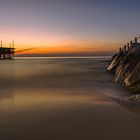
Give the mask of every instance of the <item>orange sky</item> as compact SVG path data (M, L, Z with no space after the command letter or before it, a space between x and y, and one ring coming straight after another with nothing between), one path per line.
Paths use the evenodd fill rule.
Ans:
M107 4L106 1L90 0L82 0L78 1L74 0L64 0L61 2L57 0L32 0L28 1L24 0L23 1L11 0L3 0L0 5L0 15L1 19L0 32L0 40L3 40L3 45L8 47L12 40L15 40L15 46L17 50L26 49L35 47L35 49L21 53L31 54L35 54L39 53L43 54L64 53L76 53L107 52L111 52L116 50L123 45L128 41L139 34L139 27L140 23L139 12L140 11L139 4L132 1L127 2L122 2L121 0L111 1Z
M16 51L22 50L30 48L34 48L34 49L23 52L18 52L18 54L44 54L71 53L78 53L105 52L116 51L120 45L120 44L114 42L113 40L109 41L105 39L100 40L94 36L93 39L83 38L76 38L62 35L52 34L50 33L46 34L40 33L36 31L33 32L33 30L28 30L28 35L27 33L27 29L20 31L18 28L15 32L12 30L7 31L7 32L0 35L1 40L3 40L3 46L9 46L10 43L13 39L14 37Z
M22 45L17 45L20 46L21 47L16 47L17 52L19 50L23 50L25 49L35 47L31 50L29 50L24 52L20 52L17 54L51 54L56 53L54 54L61 53L88 53L95 52L93 53L102 52L111 52L116 50L117 48L118 50L119 44L107 43L93 43L89 44L89 43L74 44L70 43L72 44L61 44L49 45L51 46L45 45L45 44L41 46L31 45L26 45L26 47L25 47Z

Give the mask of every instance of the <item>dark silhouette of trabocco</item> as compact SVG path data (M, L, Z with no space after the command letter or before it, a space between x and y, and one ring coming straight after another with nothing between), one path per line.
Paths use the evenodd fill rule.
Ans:
M14 54L20 52L26 51L34 49L35 48L30 48L22 50L20 50L16 51L14 47L14 41L13 41L11 46L11 43L9 47L3 47L2 41L1 40L0 53L0 59L14 59Z
M14 45L14 40L12 43L12 48L10 43L10 47L3 47L2 41L1 40L0 54L0 59L13 59L14 57L15 50Z
M107 69L115 75L114 81L117 82L119 82L129 89L129 90L133 92L131 93L140 94L140 45L139 41L138 41L140 37L136 37L134 41L131 41L125 45L121 48L119 50L112 58L110 63ZM135 98L137 97L140 102L140 96L138 95L139 96L135 96Z

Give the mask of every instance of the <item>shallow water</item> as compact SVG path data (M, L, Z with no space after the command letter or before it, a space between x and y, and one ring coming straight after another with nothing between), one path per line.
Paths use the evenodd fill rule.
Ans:
M106 70L108 63L108 57L94 57L92 58L17 58L13 61L9 61L5 60L0 62L1 69L0 78L0 137L4 140L21 140L36 139L40 140L44 139L55 140L71 140L106 139L131 139L135 137L136 140L140 138L138 135L140 127L140 116L135 112L133 107L118 103L115 99L129 94L124 88L114 83L113 82L113 77Z

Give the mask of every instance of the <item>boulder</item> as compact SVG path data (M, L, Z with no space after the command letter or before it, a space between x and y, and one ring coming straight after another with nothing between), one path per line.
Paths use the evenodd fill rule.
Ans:
M114 74L114 81L117 82L121 83L121 84L129 89L134 93L139 94L140 92L140 43L132 43L128 50L126 51L123 50L125 49L120 49L118 53L117 53L113 56L109 65L107 69Z

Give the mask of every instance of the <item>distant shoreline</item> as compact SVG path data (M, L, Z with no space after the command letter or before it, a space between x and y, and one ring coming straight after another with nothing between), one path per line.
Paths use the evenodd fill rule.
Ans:
M55 57L51 56L52 57L48 56L50 57L44 56L39 57L41 56L15 56L14 60L15 59L23 59L21 58L25 59L29 59L27 58L32 59L39 59L37 58L44 59L46 58L57 59L57 58L60 59L66 58L71 59L69 58L74 59L87 58L87 59L90 58L96 58L99 59L97 58L102 59L108 58L109 59L112 57L110 56L66 56L68 57L64 56L61 56L57 57L59 56Z
M19 53L15 54L15 57L97 57L102 56L100 57L104 56L108 56L112 57L112 55L116 52L98 52L96 53L91 52L87 53L38 53L28 54L30 53L25 54Z

